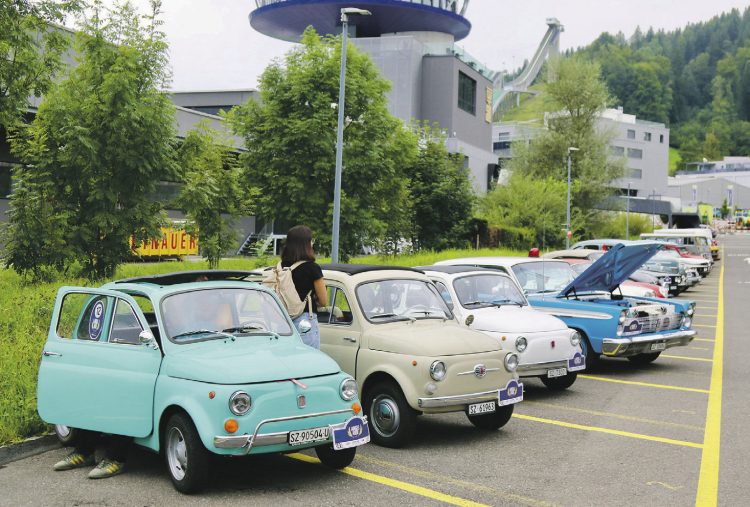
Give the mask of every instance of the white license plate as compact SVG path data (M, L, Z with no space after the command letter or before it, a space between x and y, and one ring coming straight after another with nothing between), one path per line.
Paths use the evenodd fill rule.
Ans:
M658 351L665 350L666 348L666 343L664 342L659 342L657 343L652 343L650 347L651 352L652 351Z
M486 402L469 405L468 410L469 415L474 415L488 413L496 411L496 401L490 401L490 402Z
M555 369L551 369L547 371L547 376L548 378L552 378L559 377L567 375L567 369L565 368L559 368Z
M671 290L675 290L679 287L676 285L671 285L670 288Z
M303 430L289 432L288 443L293 446L306 444L312 442L328 440L330 437L330 427L320 427L318 428L314 428Z

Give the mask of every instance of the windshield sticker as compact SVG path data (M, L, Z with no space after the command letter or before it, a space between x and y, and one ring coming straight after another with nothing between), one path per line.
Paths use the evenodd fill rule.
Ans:
M95 304L91 312L89 322L89 338L92 340L98 340L103 326L104 306L103 300L98 300Z

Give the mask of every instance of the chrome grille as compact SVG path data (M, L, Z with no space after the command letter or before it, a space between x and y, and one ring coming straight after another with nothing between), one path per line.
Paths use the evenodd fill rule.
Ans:
M637 319L642 328L641 333L649 333L675 329L679 328L681 320L681 315L674 313L675 314L659 315L655 315L639 317Z

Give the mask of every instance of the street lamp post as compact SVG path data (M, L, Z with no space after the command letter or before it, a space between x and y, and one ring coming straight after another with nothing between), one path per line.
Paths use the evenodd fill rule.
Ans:
M631 183L632 182L628 182L628 186L626 200L627 204L626 213L626 232L625 239L629 241L629 221L630 205Z
M579 149L575 147L568 147L567 174L567 198L566 221L566 249L570 249L571 227L571 152L575 151L579 151Z
M332 245L332 263L336 264L339 260L339 254L340 203L341 195L342 162L343 156L343 132L345 96L346 60L347 49L348 27L348 15L371 15L371 12L363 9L350 7L341 9L342 35L342 42L339 91L338 114L335 171L334 205L333 216Z

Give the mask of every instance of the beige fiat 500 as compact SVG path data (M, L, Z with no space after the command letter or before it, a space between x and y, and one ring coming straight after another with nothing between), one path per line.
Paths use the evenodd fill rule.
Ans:
M429 278L419 271L406 268L360 265L323 266L330 306L319 308L318 316L321 336L321 349L337 361L341 368L356 378L370 424L372 441L381 445L397 448L407 443L415 431L418 414L464 411L475 426L482 429L495 430L505 425L513 414L513 405L523 399L523 387L515 372L519 357L502 349L498 341L484 334L461 327Z

